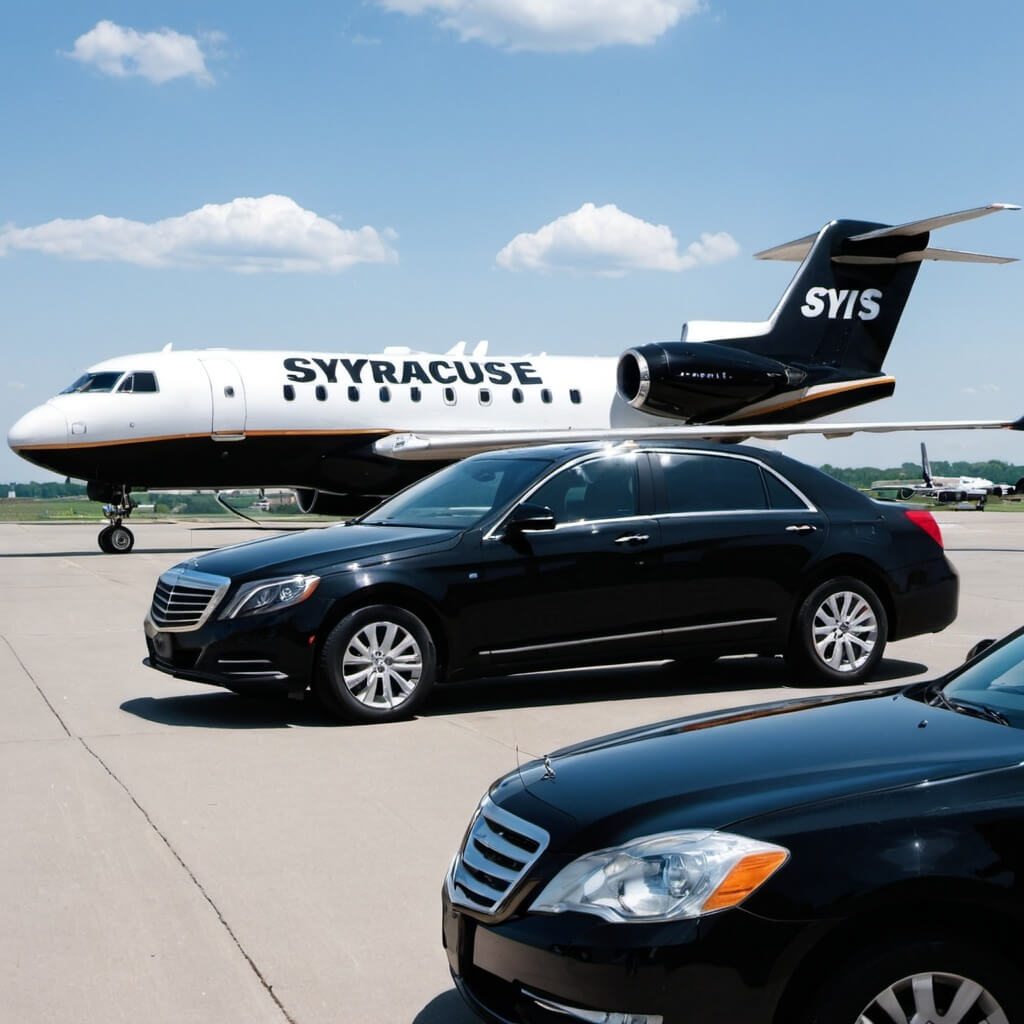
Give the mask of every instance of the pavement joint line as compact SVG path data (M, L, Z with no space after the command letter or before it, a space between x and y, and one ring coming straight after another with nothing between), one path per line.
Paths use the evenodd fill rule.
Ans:
M262 986L277 1007L287 1024L296 1024L295 1020L288 1012L274 990L242 943L217 904L167 836L158 826L127 785L89 744L83 737L77 736L78 740L84 748L98 763L124 792L187 875L202 897L208 904L240 953L244 958Z
M6 635L0 635L9 650L37 691L41 698L54 716L58 721L68 737L71 738L72 734L66 723L49 699L25 664L12 644L11 644Z

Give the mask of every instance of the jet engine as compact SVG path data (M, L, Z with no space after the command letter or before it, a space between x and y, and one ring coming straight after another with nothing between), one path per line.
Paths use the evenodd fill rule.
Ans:
M373 507L383 500L383 496L344 494L333 493L312 488L295 488L297 506L302 513L344 517L359 515Z
M617 372L618 392L633 407L648 413L703 422L733 410L739 405L752 403L801 384L806 377L806 372L780 362L739 349L706 342L668 342L649 344L628 350L620 358Z

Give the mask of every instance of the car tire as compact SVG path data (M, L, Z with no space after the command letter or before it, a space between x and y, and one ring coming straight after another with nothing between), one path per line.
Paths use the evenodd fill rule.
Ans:
M436 650L428 629L418 617L403 608L386 605L374 605L358 609L344 617L330 632L320 654L315 691L321 702L330 713L345 721L365 723L384 723L411 716L422 706L434 684L436 676Z
M884 606L872 588L854 577L843 576L830 579L816 586L801 602L794 620L786 660L801 681L815 685L836 685L860 683L871 675L882 656L886 644L888 625Z
M801 1018L801 1024L856 1024L863 1021L888 1024L898 1021L929 1021L986 1022L990 1024L1017 1024L1024 1019L1024 1002L1017 979L1018 971L994 949L982 948L951 936L908 936L899 941L891 940L879 950L862 951L864 956L846 955L843 969L828 976L811 998L808 1012ZM963 1012L952 1002L959 997Z

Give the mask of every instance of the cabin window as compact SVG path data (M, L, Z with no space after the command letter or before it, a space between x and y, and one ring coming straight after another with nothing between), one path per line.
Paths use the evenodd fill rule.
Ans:
M229 385L224 387L224 393L225 397L231 398L235 396L235 390L233 386Z
M159 390L154 372L136 371L127 375L118 388L118 392L133 393L154 393Z
M517 387L512 390L512 399L514 403L519 404L523 402L524 398L523 391Z
M410 389L410 398L412 402L420 402L422 397L422 390L417 386L412 386Z
M286 401L293 401L295 397L295 390L294 386L290 384L283 385L283 396Z
M96 392L111 392L124 371L103 371L83 374L61 392L61 394Z
M489 406L492 401L492 395L490 389L480 389L479 396L479 401L482 406Z
M359 393L359 388L356 386L348 386L348 397L350 401L355 402L359 401L360 394Z
M545 388L541 390L541 399L543 403L548 404L552 403L552 393L550 389Z
M381 386L379 392L379 398L381 402L386 402L390 401L390 389L386 386Z
M577 405L581 404L581 392L577 389L570 389L569 395L571 403Z
M443 399L446 405L454 405L456 402L456 393L454 388L450 387L445 387L443 393Z
M321 384L316 386L315 393L316 399L322 402L327 399L327 390L326 386Z

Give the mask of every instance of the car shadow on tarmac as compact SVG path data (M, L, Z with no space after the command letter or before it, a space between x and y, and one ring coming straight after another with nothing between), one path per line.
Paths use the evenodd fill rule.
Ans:
M734 694L749 690L777 689L779 699L786 699L794 684L782 658L735 657L695 666L673 662L662 662L555 671L439 685L419 717L443 717L475 712L712 693ZM322 710L311 694L300 700L242 697L216 688L209 693L161 697L137 697L120 704L122 710L145 720L172 726L233 729L307 727L333 727L340 724ZM924 664L885 658L868 686L898 683L928 671ZM758 701L767 699L760 693Z
M456 990L453 988L435 997L416 1015L411 1024L479 1024L479 1019L468 1007Z

